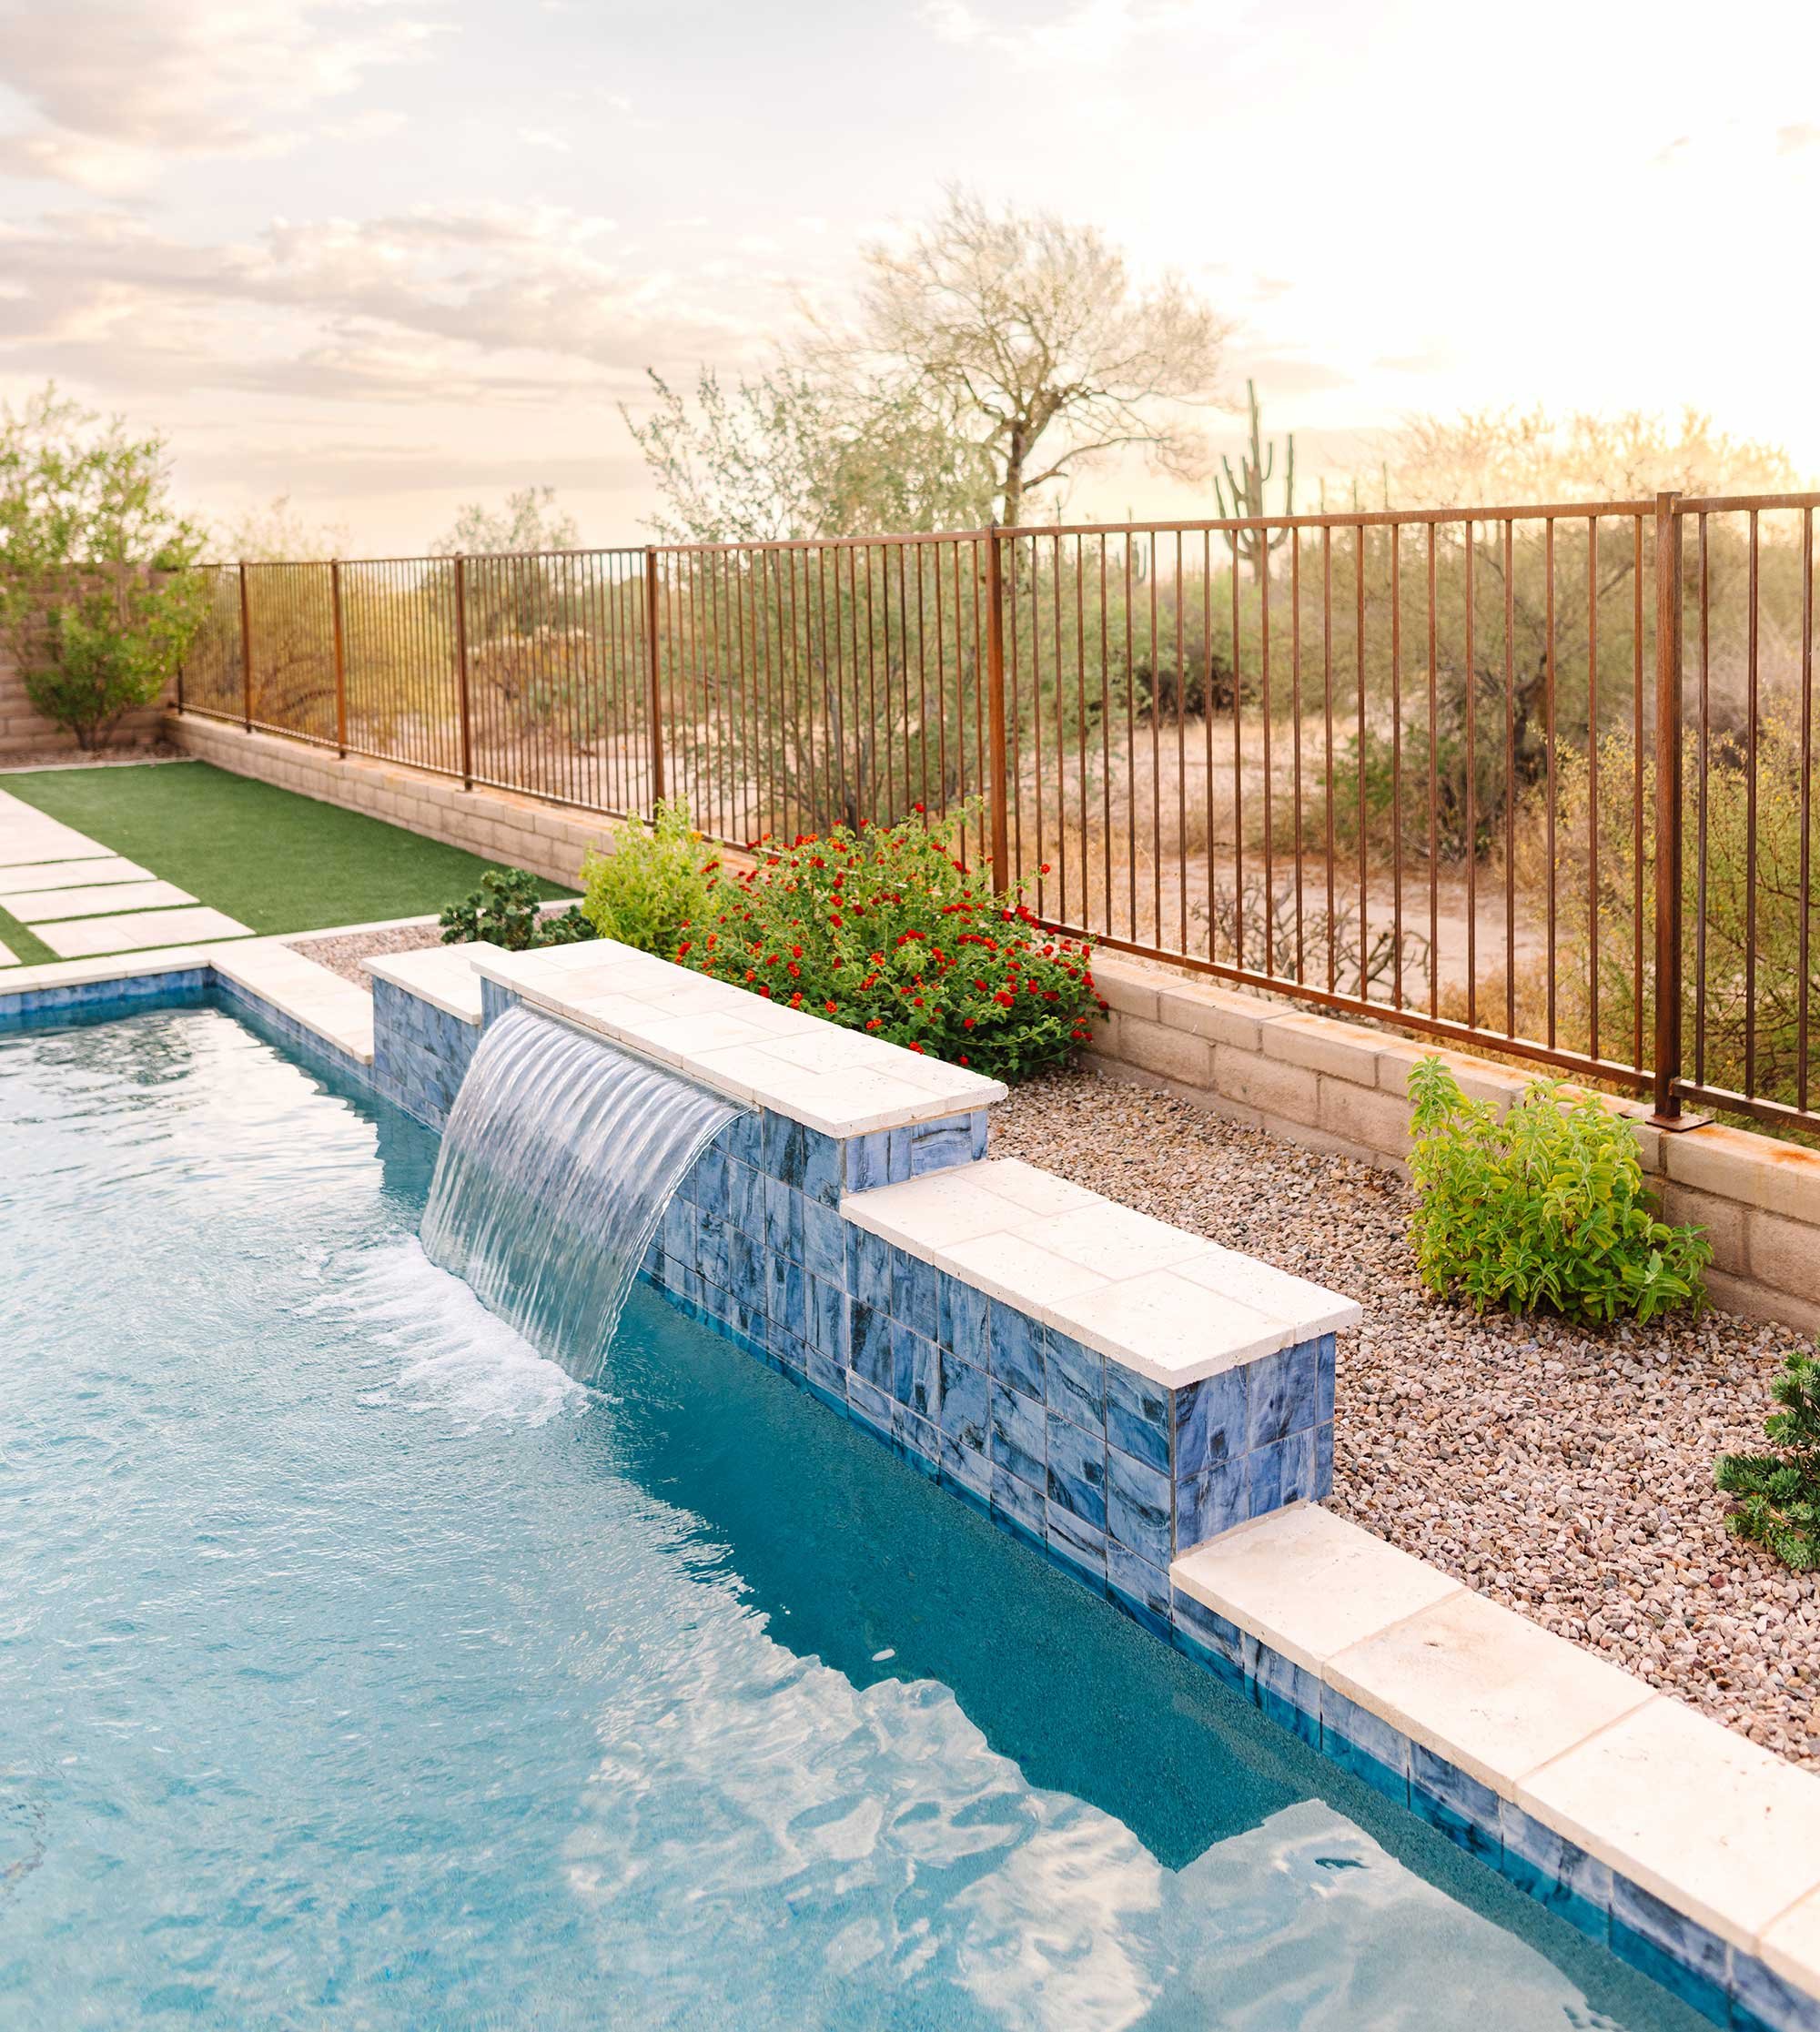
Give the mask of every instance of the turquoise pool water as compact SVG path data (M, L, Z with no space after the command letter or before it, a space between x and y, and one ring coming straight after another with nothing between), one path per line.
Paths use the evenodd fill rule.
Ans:
M1693 2026L1684 2009L1335 1769L821 1406L643 1293L629 1305L602 1390L583 1392L425 1260L414 1237L435 1146L414 1123L338 1090L217 1009L187 1006L0 1040L0 2022L23 2027L1145 2027L1496 2028Z

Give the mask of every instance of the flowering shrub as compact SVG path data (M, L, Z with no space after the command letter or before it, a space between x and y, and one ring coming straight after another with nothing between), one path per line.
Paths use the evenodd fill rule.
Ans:
M589 852L581 869L585 895L581 910L598 935L668 957L685 934L684 927L711 910L720 863L717 856L693 827L685 802L658 800L651 827L628 820L619 827L610 852Z
M782 845L762 842L754 870L724 875L707 915L687 926L672 956L683 965L840 1024L995 1077L1015 1080L1066 1060L1088 1038L1090 1016L1104 1006L1094 987L1087 944L1043 932L1021 900L1021 889L996 896L983 877L968 872L920 809L895 826L834 830Z

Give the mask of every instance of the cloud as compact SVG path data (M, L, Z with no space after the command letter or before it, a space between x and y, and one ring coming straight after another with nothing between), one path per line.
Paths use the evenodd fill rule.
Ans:
M543 400L573 389L601 394L602 375L626 385L642 367L744 351L751 326L662 270L639 270L620 246L612 220L553 206L435 205L368 219L275 220L253 240L203 245L177 239L122 210L63 213L24 227L0 223L0 357L128 389L234 388L313 398L412 402L446 399Z
M1242 11L1240 0L1077 0L1049 16L998 24L965 0L925 0L920 18L937 39L956 46L978 48L1030 67L1082 68L1104 65L1139 43L1163 40L1202 25L1236 25Z
M0 137L0 173L57 180L106 195L137 190L172 158L253 157L282 153L301 140L312 108L356 90L371 69L417 56L439 29L434 23L400 11L399 0L164 0L154 8L128 0L66 0L48 7L32 0L0 0L0 35L6 50L6 85L30 106L37 124Z

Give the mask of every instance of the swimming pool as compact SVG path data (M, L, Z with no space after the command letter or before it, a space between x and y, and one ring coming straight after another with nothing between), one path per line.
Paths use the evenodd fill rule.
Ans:
M429 1131L303 1067L222 1011L193 1006L0 1038L0 2023L265 2026L789 2026L1676 2027L1703 2021L1344 1774L789 1384L642 1292L629 1305L602 1390L582 1391L426 1261L414 1237L436 1152Z

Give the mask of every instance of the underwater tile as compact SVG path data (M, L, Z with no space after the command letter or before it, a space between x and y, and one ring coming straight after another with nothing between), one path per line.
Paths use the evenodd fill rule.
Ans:
M1107 1579L1108 1594L1117 1607L1132 1620L1165 1643L1171 1642L1170 1589L1167 1573L1110 1538L1107 1543Z
M1704 1926L1665 1904L1617 1871L1611 1874L1610 1946L1619 1958L1657 1982L1694 2007L1713 2016L1717 2006L1717 2022L1726 2023L1730 1956L1729 1945Z
M1040 1542L1046 1528L1046 1502L1041 1490L996 1460L992 1464L991 1494L994 1508L1013 1519Z
M1314 1747L1320 1747L1322 1689L1319 1677L1265 1643L1258 1643L1247 1653L1254 1678L1254 1696L1260 1710L1279 1725Z
M1756 1956L1734 1947L1730 1958L1730 2003L1733 2032L1820 2032L1820 1999L1796 1988Z
M989 1503L992 1471L990 1462L983 1451L967 1443L964 1437L943 1429L939 1436L939 1463L943 1480L953 1481L979 1498L982 1502Z
M1245 1659L1243 1633L1230 1621L1175 1585L1171 1588L1172 1620L1178 1629L1191 1634L1201 1646L1218 1654L1242 1675Z
M1046 1501L1046 1541L1052 1555L1102 1592L1106 1585L1107 1547L1104 1532L1052 1498Z
M893 1417L893 1438L905 1457L932 1475L939 1468L941 1435L938 1426L928 1419L919 1416L908 1407L900 1402L895 1404Z
M1411 1747L1409 1738L1369 1710L1358 1705L1336 1689L1322 1683L1320 1690L1321 1749L1330 1759L1363 1779L1380 1794L1408 1806Z
M847 1400L854 1416L884 1437L893 1437L895 1401L885 1391L877 1389L856 1370L847 1380Z
M1530 1897L1567 1920L1590 1937L1603 1942L1608 1938L1613 1875L1610 1867L1529 1815L1510 1799L1501 1800L1502 1874Z
M1470 1854L1496 1866L1502 1855L1502 1822L1498 1794L1476 1778L1418 1743L1410 1744L1410 1808L1421 1817Z

